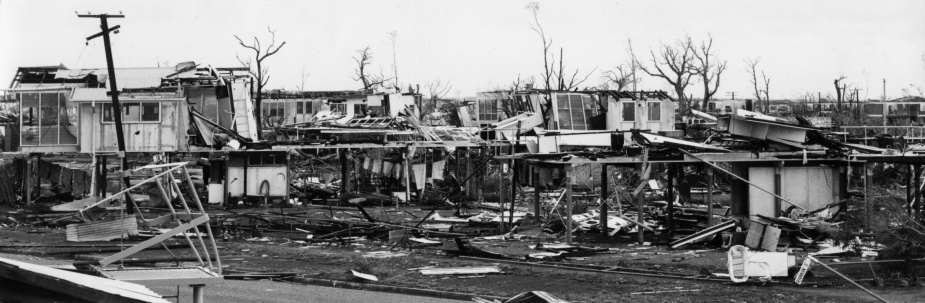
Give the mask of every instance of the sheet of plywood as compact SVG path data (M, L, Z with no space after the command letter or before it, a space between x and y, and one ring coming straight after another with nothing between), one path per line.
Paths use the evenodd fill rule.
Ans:
M751 218L758 214L771 217L775 217L775 196L749 186L748 202L749 216ZM762 187L766 190L774 192L774 167L750 167L748 179L752 183Z

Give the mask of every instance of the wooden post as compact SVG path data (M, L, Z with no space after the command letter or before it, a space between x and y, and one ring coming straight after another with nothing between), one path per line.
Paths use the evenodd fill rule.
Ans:
M39 176L38 171L39 173L41 165L42 159L42 154L36 154L35 159L33 163L33 170L32 177L34 178L33 183L34 188L33 191L37 199L41 196L42 192L41 191L42 176ZM60 180L56 180L56 182L58 181ZM31 205L31 199L30 202Z
M920 188L921 181L922 165L914 165L914 171L915 175L914 179L915 183L914 187L915 195L914 200L914 204L910 207L914 213L921 209L921 186Z
M341 202L347 202L347 196L350 192L351 188L350 179L350 160L347 149L340 149L338 150L341 167Z
M863 172L864 170L864 195L865 223L865 229L869 230L871 225L870 226L871 218L871 210L872 206L871 203L870 194L872 182L872 177L873 171L872 164L868 163L864 163Z
M291 156L288 151L286 154L286 164L287 168L286 172L285 197L284 205L290 203L291 195L290 189L292 182L291 178L292 166L291 160ZM184 168L184 172L186 172L186 168ZM201 203L197 199L197 203ZM192 183L189 185L192 186ZM293 205L296 203L292 203ZM205 185L208 186L208 184ZM269 188L268 191L269 194Z
M25 193L25 199L26 205L32 205L32 177L33 173L32 166L32 159L31 155L27 155L24 165L25 174L24 172L25 181L23 186Z
M509 227L513 228L514 209L517 195L518 179L517 160L511 159L511 171L512 169L511 176L512 176L511 181L511 200L510 206Z
M912 197L912 183L911 185L912 179L912 165L906 165L906 178L905 182L906 188L906 198L904 207L907 209L907 214L911 215L912 213L911 203Z
M485 168L486 167L482 166L477 169L478 173L475 180L476 188L476 196L477 202L483 195L483 189ZM477 148L478 163L482 163L485 158L486 151L483 147Z
M782 174L783 162L775 163L774 176L775 179L774 184L774 192L776 196L774 200L775 201L774 206L774 216L778 218L781 214L782 201L780 197L782 193Z
M462 165L463 161L462 156L462 147L458 147L455 151L452 152L456 154L456 166L454 171L456 172L456 179L462 182L465 177L462 172ZM463 187L463 191L467 199L469 196L469 183L465 182L458 185Z
M98 185L99 185L98 192L99 190L99 197L106 197L108 188L107 170L108 162L108 158L106 155L102 155L100 163L100 173Z
M539 178L539 167L534 164L534 170L532 180L533 178L534 190L534 216L537 222L537 226L540 218L541 208L541 200L540 202L541 194L541 184Z
M645 190L641 190L637 195L637 221L643 224L644 220L645 194ZM640 245L644 243L644 228L641 226L637 226L638 234L638 241ZM641 175L645 168L645 165L641 164L637 168ZM640 182L647 182L644 180L640 180Z
M472 170L471 161L471 148L465 148L465 173L462 175L466 176L470 175ZM465 188L466 198L472 198L472 184L473 180L471 178L465 182Z
M707 226L709 227L714 225L714 219L713 215L714 211L713 199L714 181L714 175L713 170L710 166L706 168L707 178L707 202L706 200L707 206L707 210L708 214L707 221Z
M573 206L572 191L572 169L571 164L565 168L566 190L566 224L565 228L566 232L566 238L567 244L572 245L572 231L573 227L572 210Z
M405 189L406 203L410 203L410 195L411 191L410 186L410 160L413 155L411 155L409 150L406 147L403 161L405 165L403 165L405 184Z
M674 183L674 177L676 168L676 164L668 164L666 198L667 204L666 208L667 216L667 223L669 232L673 232L673 214L674 208L673 201L675 200Z
M509 225L512 229L513 227L514 207L516 202L519 172L518 169L517 160L512 158L511 163L512 176L511 181L511 201L510 210ZM516 148L520 138L520 133L521 121L518 121L517 128L517 134L516 141L512 143L510 154L512 156L515 154Z
M91 154L91 169L90 178L91 176L90 185L90 196L92 197L96 197L97 195L96 189L96 185L98 173L98 163L97 158L95 154Z
M609 197L609 188L608 168L607 164L601 164L601 197L600 220L600 230L602 234L607 234L608 218L608 205L607 201Z

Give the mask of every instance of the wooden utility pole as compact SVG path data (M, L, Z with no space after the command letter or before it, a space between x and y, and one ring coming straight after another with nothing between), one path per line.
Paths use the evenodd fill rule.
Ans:
M128 168L122 120L122 108L119 99L119 91L117 85L110 41L110 32L118 33L119 25L110 28L107 23L108 18L124 18L124 15L114 15L104 14L92 15L88 14L86 15L78 15L79 18L98 18L101 23L101 32L90 36L85 39L88 41L99 37L103 37L105 53L107 62L108 76L110 84L110 92L112 103L113 116L115 124L118 147L118 155L121 159L122 171ZM127 203L133 201L130 195L127 191L125 194L125 203L128 213L134 213L134 203ZM123 183L128 186L130 182L128 177L123 177Z

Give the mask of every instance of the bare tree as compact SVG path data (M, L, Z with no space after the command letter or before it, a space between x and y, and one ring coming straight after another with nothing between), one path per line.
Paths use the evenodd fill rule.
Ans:
M305 91L305 84L306 80L310 74L305 72L305 65L303 65L301 75L301 82L299 86L297 88L300 93L304 91Z
M844 97L846 86L845 88L844 84L840 82L846 78L845 76L840 76L840 77L834 80L834 84L836 91L836 102L837 110L839 113L842 109L842 104Z
M613 84L616 86L614 90L618 91L622 91L626 89L631 85L635 85L636 81L634 74L633 67L629 67L624 64L621 64L608 71L605 71L603 76L608 82Z
M596 68L583 77L579 76L579 70L575 68L574 72L567 72L564 62L564 48L560 48L560 52L558 60L558 68L556 65L556 59L555 54L550 52L553 43L551 38L547 37L538 19L539 4L536 2L531 2L525 7L531 10L534 18L534 24L531 24L531 29L535 31L541 39L543 44L544 68L541 75L544 81L545 89L562 90L568 91L571 90L577 90L579 86L587 80Z
M253 61L250 57L245 61L240 56L236 56L238 60L256 80L256 92L254 97L255 103L254 113L255 117L261 117L262 93L263 89L270 79L269 73L269 69L263 65L263 61L269 57L277 53L286 43L284 40L279 46L275 46L275 31L268 27L267 29L271 36L270 43L268 47L264 49L261 44L259 38L253 37L253 44L249 45L244 43L242 39L235 35L234 36L238 41L241 46L254 51ZM258 123L257 128L257 138L260 139L260 135L262 131L262 123ZM256 63L256 68L252 67L254 62Z
M708 36L708 40L702 41L697 48L691 41L690 37L687 38L689 47L692 48L692 53L699 63L694 70L700 77L704 86L704 91L701 109L706 109L709 100L716 92L720 84L721 75L726 68L726 61L717 59L712 47L713 41L712 36ZM717 60L711 63L711 59ZM713 87L711 88L711 83Z
M925 89L921 86L913 84L909 84L909 88L903 88L902 90L904 95L907 96L912 96L925 97ZM921 59L924 67L925 65L925 54L922 54Z
M383 85L386 81L391 80L384 77L381 72L377 75L369 72L368 68L373 58L373 54L371 51L369 45L363 49L355 51L358 56L353 58L357 64L355 71L356 76L353 80L362 82L364 90L374 89L375 88Z
M437 80L427 83L429 95L433 110L438 110L437 102L445 98L447 94L451 91L452 87L449 81L444 82L438 78ZM426 113L422 105L421 107L422 111L421 112L422 118Z
M430 98L432 102L436 105L436 101L443 99L449 92L453 88L449 81L443 82L440 78L434 81L427 84Z
M758 73L757 66L760 60L760 57L753 59L749 58L745 59L745 63L750 67L748 71L751 76L750 80L753 85L754 93L758 106L761 107L762 95L764 95L765 104L764 102L763 112L767 113L770 107L769 92L769 86L770 78L767 78L765 73L761 70L762 82L759 82L757 75ZM763 83L764 88L761 87Z
M632 47L632 43L631 39L627 39L627 50L630 56L630 67L631 65L630 72L632 79L633 91L636 91L636 85L642 81L637 76L637 72L638 68L637 61L635 54Z
M764 71L762 71L762 77L765 87L764 92L766 103L767 106L770 107L769 86L770 80L766 75Z
M696 70L694 59L695 57L690 46L691 42L689 36L687 39L677 41L674 45L662 44L658 56L650 49L651 61L652 66L648 67L637 60L636 63L639 69L651 76L663 79L672 86L678 99L679 107L679 113L685 114L689 108L689 99L684 92Z
M396 47L397 35L398 35L397 31L392 31L388 33L389 39L392 45L393 53L393 60L392 64L393 72L393 88L400 92L401 91L397 68L397 62Z

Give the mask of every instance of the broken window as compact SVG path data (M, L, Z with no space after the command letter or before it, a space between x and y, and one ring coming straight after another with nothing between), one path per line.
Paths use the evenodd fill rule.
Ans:
M146 102L144 103L122 103L122 122L125 123L152 122L160 122L160 103L154 102ZM111 104L103 104L103 122L114 122L114 119Z
M354 104L354 116L360 117L361 116L367 116L367 105L365 104Z
M346 104L341 103L337 103L335 104L330 104L330 111L334 112L338 112L342 114L346 114L347 113L347 109Z
M647 103L648 109L648 120L651 121L660 121L661 119L661 115L660 102L649 102Z
M630 122L635 121L635 103L633 102L622 102L622 117L624 122Z

